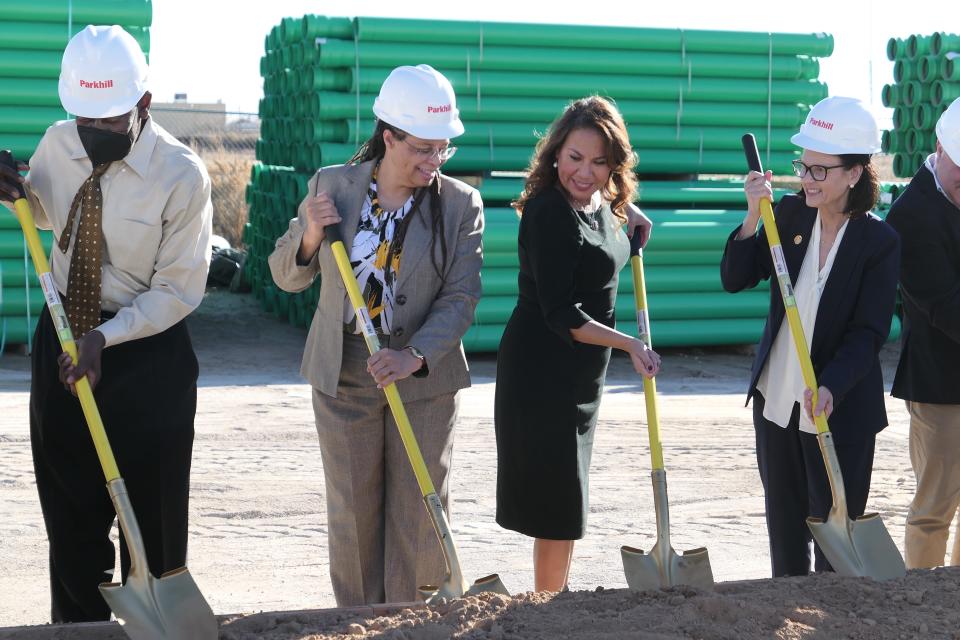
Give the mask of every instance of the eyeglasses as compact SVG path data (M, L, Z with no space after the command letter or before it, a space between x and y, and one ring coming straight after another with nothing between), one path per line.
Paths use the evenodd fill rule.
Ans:
M404 138L401 138L401 141L408 145L414 152L417 158L422 161L431 160L435 155L441 163L448 161L457 152L457 147L448 146L443 148L426 147L426 148L415 145Z
M843 167L843 164L830 166L816 165L806 165L800 159L792 161L793 171L797 177L802 178L809 172L814 181L824 181L830 169Z

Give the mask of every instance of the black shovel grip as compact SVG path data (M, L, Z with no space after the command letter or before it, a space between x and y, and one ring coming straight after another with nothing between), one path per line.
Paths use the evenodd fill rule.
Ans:
M748 166L751 171L756 171L760 173L764 173L762 166L754 134L748 133L742 137L742 144L745 154Z
M343 240L342 235L339 228L339 225L335 224L324 227L325 236L331 245L336 242L342 242Z
M2 150L0 153L0 164L11 169L16 173L18 173L18 168L17 163L10 150ZM17 188L19 198L26 198L26 193L22 183L15 183L15 187Z
M642 236L639 226L635 226L633 230L633 234L630 238L630 256L640 255L641 250L641 246Z

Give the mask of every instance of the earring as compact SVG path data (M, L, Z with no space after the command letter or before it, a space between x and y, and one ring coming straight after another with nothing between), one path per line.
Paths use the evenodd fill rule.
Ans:
M553 168L557 168L558 164L555 160L552 165Z
M855 186L856 185L853 184L849 185L849 188L852 190Z

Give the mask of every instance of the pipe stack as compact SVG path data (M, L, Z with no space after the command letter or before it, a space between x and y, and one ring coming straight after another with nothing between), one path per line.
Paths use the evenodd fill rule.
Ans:
M894 154L893 170L896 176L904 178L912 177L936 146L935 125L940 116L953 100L960 96L960 35L940 32L928 36L912 35L906 39L890 38L887 44L887 58L894 62L894 83L883 86L882 95L883 105L894 109L893 129L883 133L883 152Z
M372 101L393 66L428 63L446 75L454 86L466 132L454 142L459 150L443 170L479 185L486 205L484 296L465 344L469 350L493 351L516 296L516 215L507 206L519 193L523 181L491 178L493 173L522 171L528 164L538 138L570 100L595 93L613 98L627 121L643 186L640 201L657 224L647 257L652 317L658 345L753 342L760 334L766 293L754 292L731 298L720 289L718 266L724 240L742 217L743 197L740 184L697 177L711 174L742 174L745 169L740 139L745 130L756 133L765 165L784 175L799 152L788 142L812 105L827 95L827 87L818 81L819 57L831 55L834 39L826 34L787 34L367 18L308 16L285 19L267 34L261 66L265 93L260 105L261 135L248 193L250 205L248 276L263 306L300 325L310 322L316 302L317 288L291 296L275 290L265 260L306 191L306 180L320 166L346 162L373 130ZM621 318L631 318L630 277L622 280Z

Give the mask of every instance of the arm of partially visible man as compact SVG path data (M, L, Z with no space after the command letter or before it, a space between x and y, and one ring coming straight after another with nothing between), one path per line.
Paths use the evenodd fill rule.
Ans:
M949 246L950 240L937 226L929 215L915 215L907 211L891 211L888 221L901 236L902 256L899 276L901 293L921 312L930 324L956 342L960 342L960 276L956 269L956 249Z

